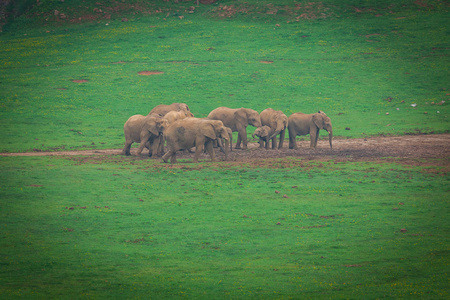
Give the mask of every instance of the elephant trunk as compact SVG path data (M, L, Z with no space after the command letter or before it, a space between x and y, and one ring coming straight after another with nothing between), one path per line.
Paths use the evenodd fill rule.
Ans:
M228 160L228 155L230 151L230 139L228 138L226 139L225 140L225 147L224 152L225 150L225 160Z
M329 139L330 149L332 149L332 138L333 134L332 133L332 129L330 128L329 132L328 130L329 134Z
M281 123L280 125L279 123L275 130L273 134L269 137L269 140L275 137L279 134L281 133L281 131L285 129L285 127L284 123Z
M279 134L280 134L280 133L282 129L277 128L273 134L269 137L269 140L274 138L275 137Z

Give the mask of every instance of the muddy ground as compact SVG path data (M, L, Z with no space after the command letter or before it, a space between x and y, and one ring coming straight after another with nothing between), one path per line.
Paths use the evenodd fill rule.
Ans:
M298 141L299 150L288 149L288 141L285 140L283 149L271 150L260 149L258 144L250 141L248 150L233 149L229 158L229 164L254 164L260 166L263 159L266 163L277 158L296 157L308 160L362 161L392 161L415 165L435 165L444 167L445 171L450 170L450 134L435 134L431 135L417 135L386 137L374 137L358 139L334 139L332 151L329 147L327 140L320 140L316 150L309 149L309 140ZM98 160L105 156L132 160L137 159L149 159L145 152L138 158L134 156L135 147L132 151L133 156L129 157L121 156L121 149L74 151L46 152L8 153L0 153L1 156L87 156L93 159ZM181 152L177 155L177 159L192 159L193 153ZM224 154L216 150L217 160L220 161L224 159ZM209 161L209 156L205 154L200 157L200 161ZM190 162L189 160L182 163Z

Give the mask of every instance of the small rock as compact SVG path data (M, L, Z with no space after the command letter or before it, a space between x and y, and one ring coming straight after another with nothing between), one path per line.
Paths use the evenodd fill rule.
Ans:
M386 111L386 115L389 115L391 113L387 112Z

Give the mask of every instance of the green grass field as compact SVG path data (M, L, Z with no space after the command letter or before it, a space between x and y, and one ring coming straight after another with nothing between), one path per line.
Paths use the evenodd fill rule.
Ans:
M111 157L96 158L68 157L64 158L3 158L1 179L2 203L2 295L7 298L111 298L186 298L190 299L251 298L410 298L443 299L448 297L448 176L433 169L403 167L399 165L364 163L306 162L296 159L280 161L284 168L220 167L220 163L186 166L177 168L163 167L158 163L133 158Z
M449 258L449 176L443 163L424 158L422 167L380 158L379 163L325 160L313 161L295 157L250 164L211 163L164 165L154 159L118 156L0 157L0 298L9 299L149 299L380 299L447 299ZM334 137L343 138L449 132L449 74L448 1L289 1L222 1L197 7L193 1L44 1L28 11L15 4L16 17L11 16L0 35L0 152L19 152L119 148L123 147L123 123L133 114L146 114L159 103L186 102L197 117L204 117L217 106L246 107L260 111L270 107L287 113L325 111L332 120ZM139 71L158 71L162 74L142 76Z

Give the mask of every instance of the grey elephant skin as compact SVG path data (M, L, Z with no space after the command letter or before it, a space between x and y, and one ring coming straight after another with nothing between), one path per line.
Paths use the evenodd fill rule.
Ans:
M213 142L220 138L225 139L225 157L228 158L229 136L226 128L221 121L215 120L210 120L194 118L188 118L177 121L170 125L164 133L166 138L168 151L163 157L163 161L167 163L170 159L170 163L176 163L176 152L182 150L186 150L196 147L193 163L198 162L199 157L205 148L209 155L210 155L211 161L215 161L215 155L213 146Z
M159 114L161 116L165 116L168 112L173 111L177 111L190 112L190 110L187 104L183 103L173 103L169 105L163 104L161 104L155 107L150 111L148 115L157 114Z
M271 130L271 134L268 140L272 140L272 149L279 149L283 147L285 137L285 133L288 125L288 117L281 111L277 111L271 108L268 108L260 113L261 122L263 126L268 126ZM280 138L278 146L277 145L277 135L280 135ZM265 148L268 149L268 147Z
M137 151L137 155L140 155L145 147L149 148L149 156L155 155L158 153L158 149L163 132L169 125L167 120L158 116L150 115L152 116L134 115L128 119L124 125L125 144L121 154L126 155L130 155L130 149L133 142L140 143L140 145Z
M332 135L333 137L331 120L324 112L320 111L317 113L311 114L297 113L293 113L288 119L289 143L289 149L298 149L296 142L296 136L309 134L311 142L310 143L310 147L314 149L317 147L317 143L319 135L319 130L323 129L327 131L329 135L329 142L331 150L332 148Z
M261 126L256 129L252 135L253 138L255 138L255 136L259 137L260 148L261 148L265 147L267 151L269 148L269 143L272 130L271 129L269 126Z
M261 127L261 120L258 112L254 110L246 108L241 108L235 109L224 107L219 107L210 112L207 118L213 120L218 120L222 121L225 126L230 128L234 132L238 132L238 136L236 144L235 149L241 149L241 141L242 143L242 149L247 150L247 133L246 129L249 124L255 127Z

